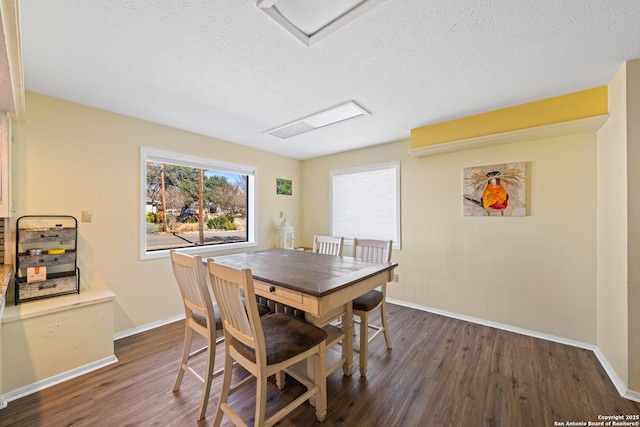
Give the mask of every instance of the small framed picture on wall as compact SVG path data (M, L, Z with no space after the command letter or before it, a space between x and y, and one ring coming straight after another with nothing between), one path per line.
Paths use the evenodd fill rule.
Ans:
M276 192L277 194L286 195L292 195L292 180L287 179L277 178L276 181Z

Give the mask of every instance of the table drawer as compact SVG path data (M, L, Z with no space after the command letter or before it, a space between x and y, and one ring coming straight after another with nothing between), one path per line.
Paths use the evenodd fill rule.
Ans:
M291 290L261 282L254 281L254 286L256 294L269 298L273 299L279 302L296 307L303 303L303 294L300 292Z

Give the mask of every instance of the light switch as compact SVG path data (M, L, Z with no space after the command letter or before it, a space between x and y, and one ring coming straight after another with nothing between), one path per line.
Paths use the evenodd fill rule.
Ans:
M91 223L92 221L92 211L82 211L82 222L85 223Z

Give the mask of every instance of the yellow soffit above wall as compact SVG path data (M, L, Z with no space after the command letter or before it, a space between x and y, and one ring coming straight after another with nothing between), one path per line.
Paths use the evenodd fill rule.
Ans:
M502 143L519 142L523 140L589 131L597 131L608 119L608 86L602 86L586 90L454 120L418 128L412 129L410 143L411 148L410 153L417 156L429 155L474 148Z

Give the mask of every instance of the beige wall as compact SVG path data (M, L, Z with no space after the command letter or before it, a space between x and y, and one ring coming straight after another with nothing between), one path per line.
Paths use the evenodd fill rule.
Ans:
M598 134L598 214L597 321L597 346L619 379L632 391L640 391L640 329L636 327L640 322L640 315L637 308L640 304L640 189L636 183L640 182L640 170L637 166L640 161L640 124L637 119L640 114L640 59L624 63L609 84L610 119Z
M101 367L116 361L114 354L113 327L114 321L113 294L103 289L89 291L85 290L78 298L61 297L22 304L18 306L7 305L2 322L2 338L0 351L2 355L2 392L11 394L10 400L25 393L25 388L33 391L34 385L42 381L50 383L55 376L79 370ZM66 300L65 307L60 307L60 300Z
M68 214L80 219L82 210L93 211L93 223L79 223L79 266L81 270L81 289L102 283L116 294L114 317L116 334L133 330L182 313L180 296L173 278L168 258L144 261L139 261L139 206L140 194L139 173L140 145L258 167L258 227L259 249L274 246L274 229L279 220L279 211L284 210L290 222L298 227L300 215L300 196L301 162L287 158L127 117L32 93L27 93L27 121L14 126L12 152L14 219L22 215L53 214ZM276 178L293 179L294 196L275 195Z
M626 67L622 67L609 84L609 104L610 116L608 121L600 130L598 134L597 176L598 180L598 218L597 227L598 241L597 264L597 345L622 381L628 381L627 357L628 353L627 324L628 319L627 304L627 203L626 100Z
M393 260L399 263L400 282L388 287L389 297L409 303L492 321L593 344L596 338L596 134L583 134L572 136L527 142L414 159L408 153L409 140L331 156L303 161L303 211L305 244L310 245L313 234L329 233L328 214L329 210L328 175L329 170L401 160L402 251L394 251ZM528 162L529 215L525 217L462 217L462 168L520 161Z
M630 327L628 332L629 342L629 389L640 392L640 276L640 184L640 119L640 58L626 63L627 73L627 149L628 155L627 159L628 207L628 226L629 230L627 243L629 260L629 283L627 307L629 315L627 323Z

